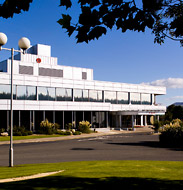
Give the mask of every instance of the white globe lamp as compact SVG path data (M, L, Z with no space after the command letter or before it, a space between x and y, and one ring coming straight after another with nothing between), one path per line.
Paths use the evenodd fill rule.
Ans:
M24 50L24 51L30 47L30 40L28 38L24 37L23 37L19 40L18 44L20 48Z
M6 34L2 33L0 33L0 46L2 46L6 44L7 42L7 38Z

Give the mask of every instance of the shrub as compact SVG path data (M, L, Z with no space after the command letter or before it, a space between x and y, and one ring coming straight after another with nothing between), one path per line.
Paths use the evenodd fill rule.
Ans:
M60 126L59 124L55 123L55 124L48 121L48 119L47 119L43 121L41 121L40 126L40 130L39 128L38 133L42 134L46 134L51 135L57 133L58 129Z
M160 139L160 143L164 145L170 146L177 147L183 146L183 124L181 120L177 119L176 119L172 121L172 123L165 125L164 128L161 133L159 137Z
M73 132L73 135L81 135L81 132L80 131L77 131Z
M14 126L13 129L13 135L16 136L25 136L32 135L32 131L28 131L27 128L26 130L24 126ZM10 134L10 129L9 132Z
M155 132L158 132L161 126L163 126L163 123L160 121L155 121L153 125L153 128Z
M71 123L66 124L66 128L65 126L66 130L68 130L69 131L73 129L75 125L75 121L74 121Z
M91 133L90 126L91 128L91 126L90 122L86 121L81 121L80 123L79 121L78 131L82 132L83 133Z
M6 131L4 128L0 128L0 133L2 133Z

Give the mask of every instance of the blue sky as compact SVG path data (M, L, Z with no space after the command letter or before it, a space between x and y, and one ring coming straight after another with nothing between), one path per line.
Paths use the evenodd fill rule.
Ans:
M167 87L167 95L158 97L158 102L167 105L179 101L183 101L183 50L178 42L167 39L163 45L154 44L154 37L150 30L144 33L132 32L122 33L114 29L108 31L107 35L89 43L76 44L75 36L69 37L57 22L57 21L65 11L65 9L58 6L60 1L58 0L34 0L28 12L24 12L9 19L0 18L0 32L4 32L8 37L8 42L5 47L12 47L17 48L19 39L24 36L29 38L32 45L37 44L37 43L51 45L52 47L52 56L57 57L59 64L79 67L94 68L94 79L97 80L119 82L140 84L138 83L144 83L156 85L162 85ZM9 52L4 52L0 52L0 61L5 59L9 56ZM72 15L78 15L78 10L77 5L74 5L74 9L71 11Z

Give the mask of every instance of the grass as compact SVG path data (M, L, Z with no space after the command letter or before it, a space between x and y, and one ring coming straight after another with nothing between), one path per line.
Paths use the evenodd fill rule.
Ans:
M141 189L177 189L175 190L183 189L183 162L167 161L86 161L82 162L68 162L49 164L44 164L24 165L16 166L12 168L6 167L0 167L0 179L6 178L22 176L51 171L64 170L64 172L47 177L29 180L24 181L0 184L0 190L22 189L41 190L46 189L50 190L69 189L76 190L81 189L85 190L87 189L91 190L100 189L128 189L132 190Z
M27 136L13 136L13 140L19 140L30 139L45 138L53 137L57 137L66 136L64 135L31 135ZM10 136L0 136L0 141L9 141L10 140Z

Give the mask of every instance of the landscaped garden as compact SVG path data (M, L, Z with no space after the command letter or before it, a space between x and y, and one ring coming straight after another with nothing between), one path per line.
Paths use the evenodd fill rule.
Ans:
M24 165L16 166L12 168L6 167L0 167L0 179L7 178L32 175L39 173L49 172L53 171L64 170L63 172L50 176L46 177L23 181L0 184L0 190L22 189L41 190L45 189L49 190L70 189L75 190L82 189L80 190L110 189L128 189L132 190L143 189L153 189L151 190L160 189L174 189L178 190L183 189L183 162L165 161L86 161L82 162L68 162L49 164L44 164Z
M43 121L40 124L39 128L33 133L33 132L28 130L23 126L14 126L13 128L13 132L14 140L27 139L43 138L50 137L58 137L68 135L79 135L83 133L89 133L94 132L90 129L91 125L90 122L86 121L83 121L79 122L78 126L75 126L75 122L66 124L65 129L66 130L61 130L59 124L49 122L47 119ZM9 134L10 136L10 131L6 131L5 129L1 128L0 131L0 141L7 141L10 139Z

